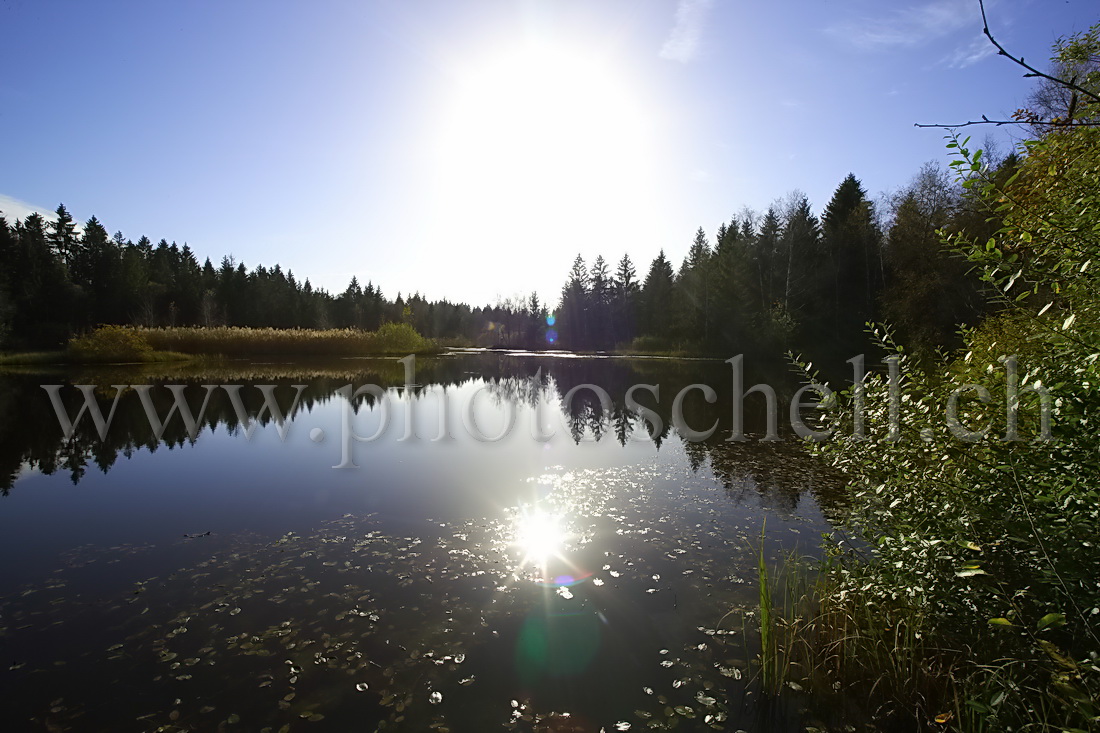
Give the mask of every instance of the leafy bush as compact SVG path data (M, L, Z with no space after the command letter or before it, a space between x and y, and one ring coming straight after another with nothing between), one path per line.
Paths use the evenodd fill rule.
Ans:
M371 350L377 353L401 353L405 354L428 350L431 346L430 342L419 334L414 327L406 323L385 323L376 331L371 334Z
M884 334L881 345L898 360L904 402L892 402L887 376L874 375L840 396L827 422L838 431L832 440L813 447L850 477L854 494L849 530L860 535L870 548L869 558L837 550L829 574L829 608L874 609L873 613L846 613L837 664L870 684L904 659L917 659L926 674L940 674L939 694L929 696L914 687L898 690L892 705L915 721L947 723L965 730L1097 730L1100 713L1100 467L1096 421L1100 411L1100 187L1100 128L1068 125L1023 144L1026 158L1008 182L996 181L967 140L952 136L949 146L958 155L954 166L970 195L1003 221L1003 227L988 241L971 241L959 234L943 241L968 258L1000 293L1004 312L965 334L963 352L940 368L916 369L907 353ZM917 629L868 669L865 659L889 630ZM1050 429L1044 436L1041 395L1013 393L1009 373L1016 367L1016 389L1048 394ZM855 436L852 414L857 399L863 399L867 437ZM900 431L887 430L894 409L900 410ZM1086 115L1100 113L1098 101L1082 101ZM957 420L950 422L946 410L957 399ZM1020 418L1015 433L1009 415Z

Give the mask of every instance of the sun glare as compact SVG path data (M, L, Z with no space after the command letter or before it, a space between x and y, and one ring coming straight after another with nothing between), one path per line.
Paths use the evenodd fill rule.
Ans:
M561 243L562 235L597 237L652 204L652 115L647 115L627 76L598 56L577 49L533 43L489 54L457 75L440 125L434 162L436 169L436 213L450 235L476 235L479 248L516 240L517 232L522 232L524 245Z
M525 560L542 564L552 557L559 555L563 549L567 537L562 525L560 517L537 510L524 512L517 517L515 529L515 545L525 554Z

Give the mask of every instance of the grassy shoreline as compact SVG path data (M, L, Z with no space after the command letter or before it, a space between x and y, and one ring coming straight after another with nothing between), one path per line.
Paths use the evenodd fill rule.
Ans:
M435 342L422 336L408 324L387 323L375 331L363 331L355 329L335 329L321 330L227 327L204 328L198 327L152 328L136 328L133 332L155 350L230 357L273 356L361 356L427 354L440 353L441 349Z
M68 350L53 350L55 351L14 352L0 355L0 366L32 366L36 365L51 366L108 364L116 365L180 362L190 362L198 360L196 356L179 352L167 351L154 351L144 354L119 357L109 356L99 356L75 353Z
M406 352L402 351L341 353L320 353L301 350L243 352L239 349L226 353L222 351L199 351L193 352L157 350L138 356L119 356L97 357L76 353L63 349L44 351L35 351L0 353L0 366L22 366L45 365L51 366L109 364L115 365L202 361L208 358L229 357L245 360L250 357L345 358L363 357L406 356L410 353L425 356L442 354L448 351L448 347L434 347ZM617 350L610 352L568 352L577 356L629 358L712 360L719 358L702 356L683 351L671 352L643 352L631 350ZM493 349L459 349L473 353L493 352ZM528 351L522 348L513 351Z
M464 344L451 344L423 337L409 325L389 323L374 332L351 329L333 329L321 330L237 327L163 327L103 326L88 335L73 337L66 348L43 351L20 351L0 353L0 365L21 365L143 364L193 360L208 357L247 359L259 357L291 357L308 358L437 355L451 351L544 351L521 347L474 347ZM639 348L633 346L605 351L568 351L571 356L670 359L714 359L711 355L680 348Z
M420 354L425 355L442 353L442 349L437 343L420 335L410 325L389 323L372 332L350 329L315 330L229 327L202 328L196 327L152 328L103 325L90 334L72 337L66 349L0 354L0 365L51 365L123 363L141 364L192 360L212 357L239 358L278 356L311 357L346 357Z

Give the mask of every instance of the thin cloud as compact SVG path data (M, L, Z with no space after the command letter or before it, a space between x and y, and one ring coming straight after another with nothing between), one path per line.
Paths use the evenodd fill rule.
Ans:
M975 4L969 0L932 0L927 2L893 10L886 15L878 17L852 18L830 26L825 31L831 35L864 50L882 50L900 47L918 47L952 34L966 27L981 24Z
M0 214L7 220L9 225L13 224L16 220L25 220L27 216L33 213L40 213L46 220L51 221L57 218L53 208L37 206L0 193Z
M29 215L36 213L42 216L46 224L57 221L56 207L52 208L31 204L16 198L0 194L0 214L10 227L17 221L25 221ZM75 232L82 235L84 231L83 225L78 221L74 221Z
M993 55L998 52L992 43L982 34L973 39L969 44L958 49L944 60L950 68L965 68Z
M689 62L695 58L698 52L702 30L713 0L679 0L675 16L675 25L663 45L659 54L662 59L684 63Z

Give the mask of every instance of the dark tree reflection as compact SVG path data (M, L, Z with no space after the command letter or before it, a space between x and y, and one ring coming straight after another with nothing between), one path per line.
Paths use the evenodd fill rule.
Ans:
M0 378L0 407L9 418L0 423L0 490L6 495L24 469L35 469L47 475L63 470L77 484L91 465L106 474L122 458L127 459L139 451L173 450L195 441L177 414L168 421L160 438L154 436L136 391L123 391L105 441L100 439L91 420L84 416L70 440L65 440L43 384L66 384L62 392L70 415L75 415L82 397L71 385L97 383L96 398L105 416L116 394L112 384L152 384L151 399L161 417L172 407L172 396L164 384L187 384L184 392L194 414L205 396L204 384L236 384L247 416L262 426L274 420L268 412L258 418L264 400L256 384L273 384L281 406L289 406L297 384L307 385L288 420L335 399L343 399L342 388L374 384L396 397L418 399L480 381L496 404L510 403L518 409L558 403L573 442L613 440L624 447L629 441L650 440L658 450L672 434L681 439L692 471L710 469L733 499L757 493L784 510L794 510L805 488L825 486L830 481L808 461L795 440L759 441L766 424L765 400L757 394L746 398L744 423L750 441L729 442L732 425L732 383L729 366L719 361L553 357L490 353L458 355L418 360L415 384L405 391L403 366L394 360L351 360L313 366L237 365L195 373L149 375L138 372L70 374L6 374ZM225 389L213 390L198 432L224 430L233 435L245 429ZM672 407L676 394L692 384L708 384L718 396L709 403L698 388L683 399L683 422L697 432L717 427L707 440L686 441L675 428ZM655 385L658 396L645 389L634 390L635 405L654 412L661 427L651 437L642 411L627 406L627 392L637 384ZM782 369L771 383L780 395L781 417L788 407L782 398L796 389ZM377 397L366 393L354 399L353 410L374 407ZM745 385L769 379L759 375L746 375Z

